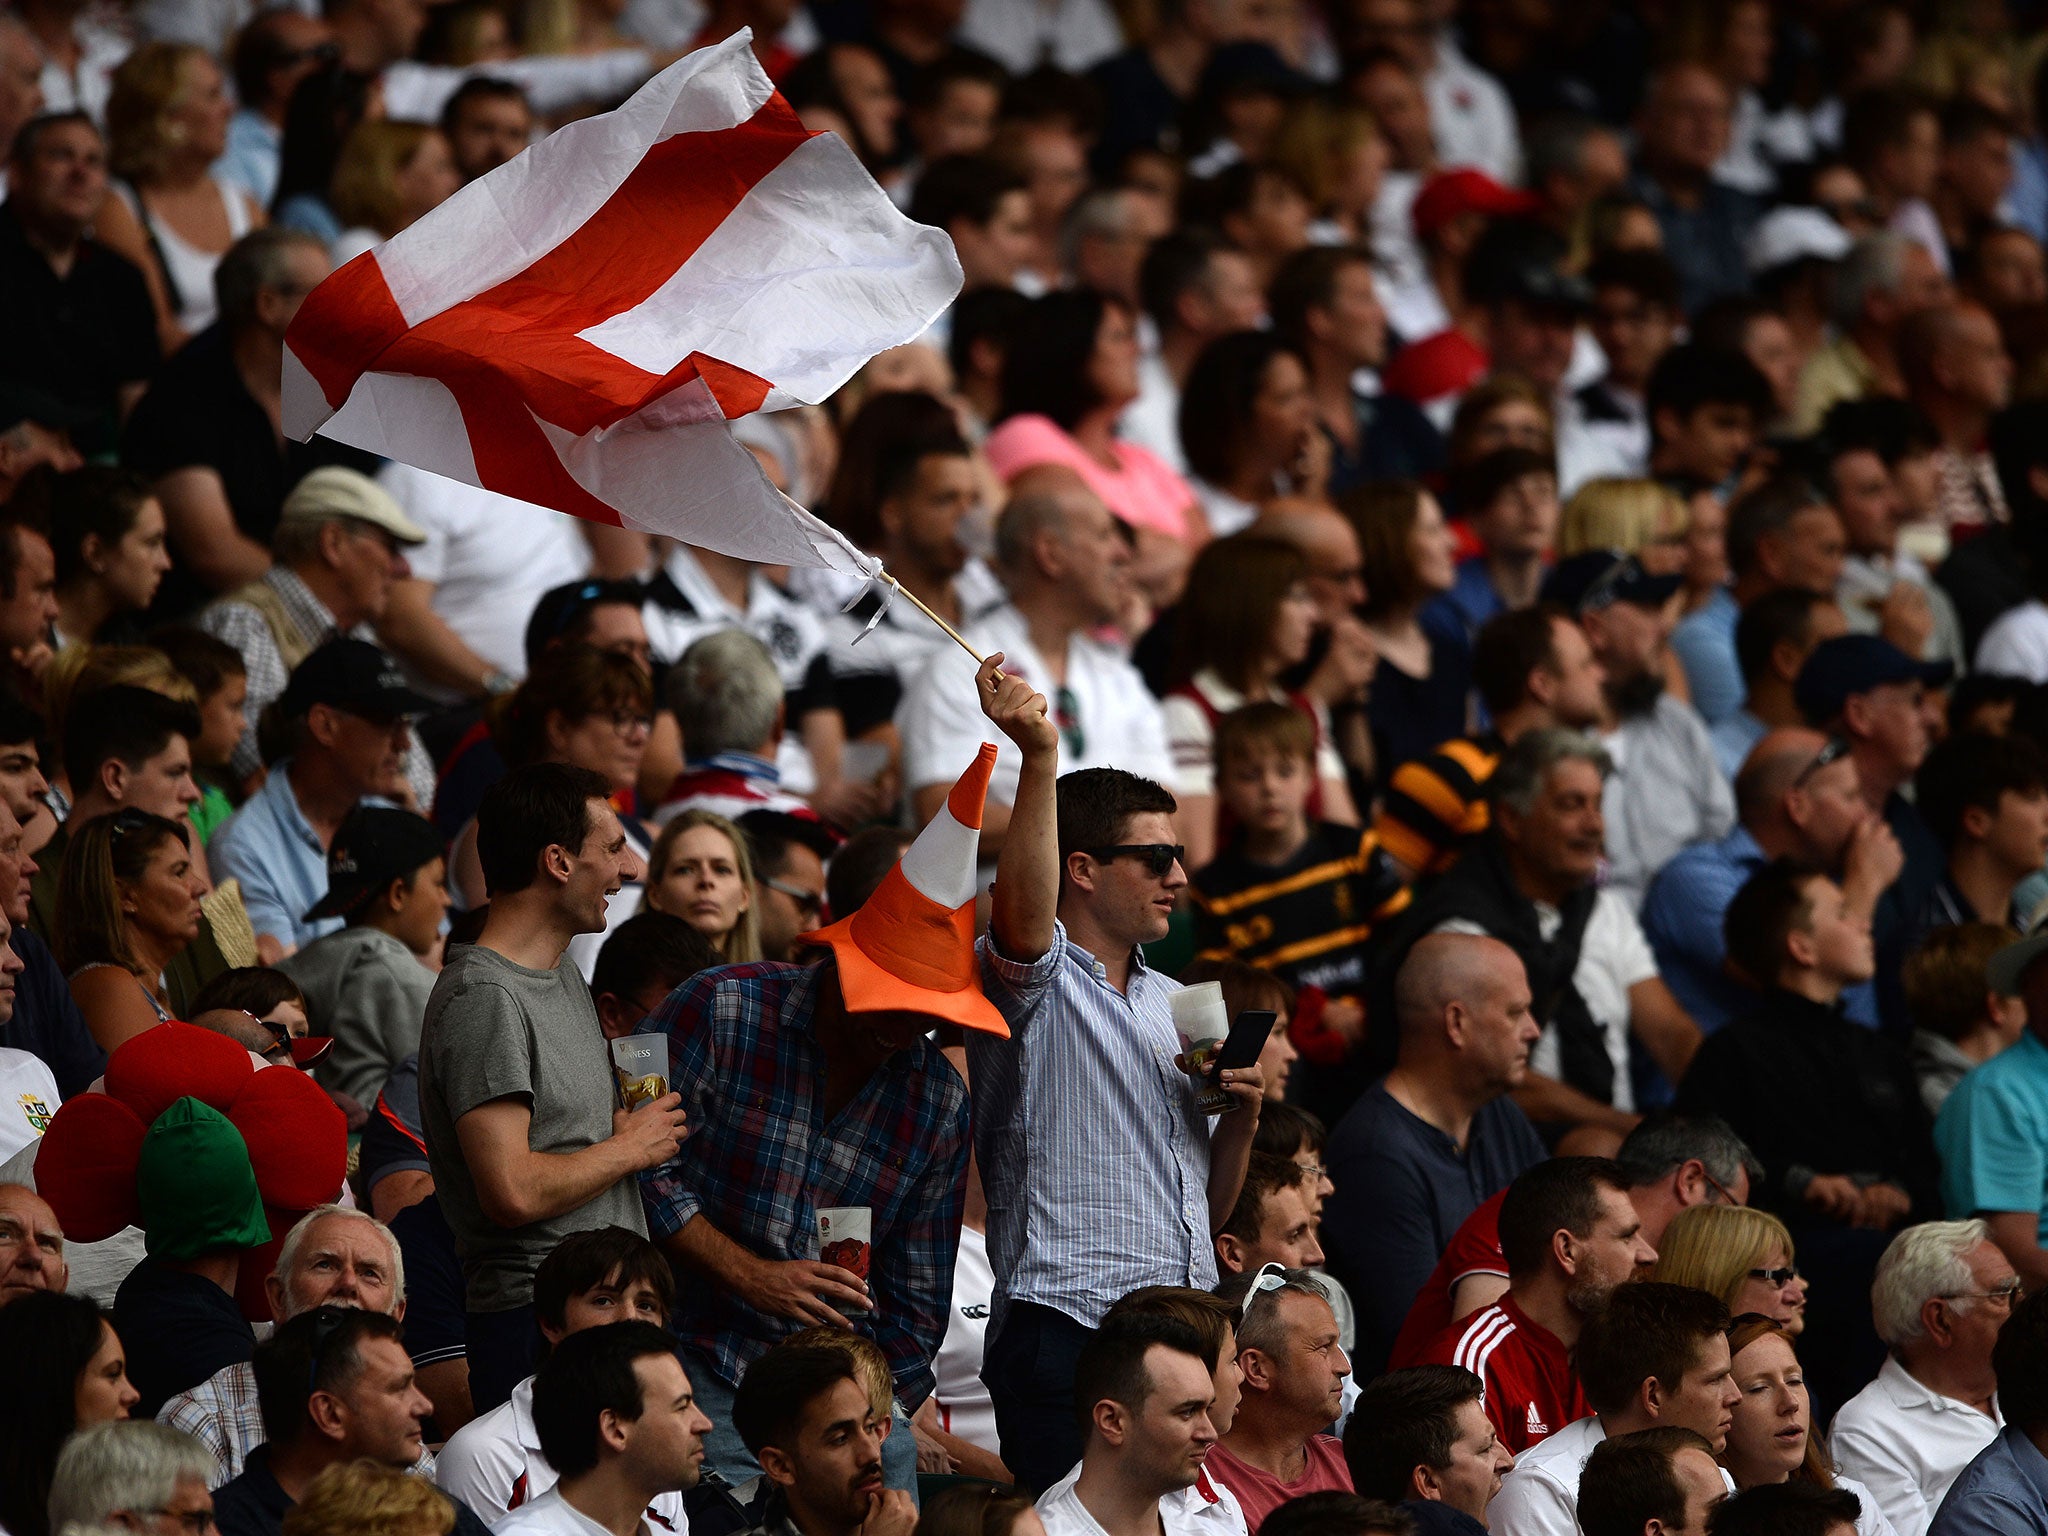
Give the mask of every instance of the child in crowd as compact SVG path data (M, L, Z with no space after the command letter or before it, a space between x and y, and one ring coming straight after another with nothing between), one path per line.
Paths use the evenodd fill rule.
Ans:
M372 1105L397 1063L418 1050L425 1008L437 974L443 921L450 905L441 839L430 823L415 813L361 804L343 822L328 853L328 893L307 915L309 919L343 916L347 926L281 961L279 967L303 985L314 1026L334 1038L335 1047L315 1073L323 1088L360 1106Z
M1314 1063L1334 1063L1363 1030L1360 997L1366 978L1364 946L1375 924L1405 907L1409 892L1371 830L1308 819L1307 806L1315 785L1316 730L1308 715L1283 703L1261 702L1234 711L1217 723L1214 748L1217 792L1234 832L1222 855L1191 877L1199 955L1235 958L1272 971L1297 990L1291 1033L1296 1047Z
M201 789L201 798L187 813L202 843L232 814L236 804L223 785L234 787L237 800L248 786L235 784L227 766L248 728L244 708L248 685L245 659L235 647L197 628L173 627L155 633L153 643L166 654L176 672L190 682L198 696L202 731L190 743L194 776Z

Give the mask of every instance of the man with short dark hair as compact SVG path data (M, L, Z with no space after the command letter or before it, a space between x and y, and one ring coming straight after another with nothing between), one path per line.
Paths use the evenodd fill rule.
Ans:
M1585 1415L1590 1408L1570 1357L1589 1317L1603 1309L1618 1288L1655 1260L1655 1251L1642 1237L1642 1220L1629 1201L1627 1177L1618 1164L1604 1159L1567 1157L1536 1164L1510 1186L1500 1210L1500 1236L1509 1274L1509 1288L1494 1305L1452 1324L1424 1354L1429 1363L1462 1365L1486 1383L1486 1410L1505 1444L1518 1455Z
M811 1328L790 1336L754 1360L732 1398L732 1428L760 1467L769 1489L758 1536L911 1536L917 1521L917 1507L908 1491L884 1487L882 1443L890 1434L889 1421L873 1401L851 1353L816 1337L823 1329ZM1209 1389L1208 1373L1194 1360L1205 1394Z
M1594 1413L1565 1427L1521 1455L1495 1500L1490 1527L1506 1536L1574 1536L1581 1526L1576 1513L1582 1490L1590 1486L1588 1459L1604 1441L1645 1430L1671 1426L1697 1435L1710 1456L1724 1451L1740 1391L1733 1378L1727 1336L1728 1310L1716 1297L1687 1287L1646 1281L1617 1288L1604 1309L1585 1320L1572 1361Z
M965 288L1009 288L1032 255L1032 206L1023 176L1002 161L980 154L945 155L925 166L917 178L907 211L913 221L943 230L952 238L962 266Z
M612 931L599 951L590 985L601 1028L609 1041L632 1035L641 1021L678 988L701 971L722 964L721 957L699 930L672 914L643 910Z
M754 878L752 896L763 960L795 962L798 937L819 927L825 912L826 858L833 854L836 835L816 819L773 810L753 810L736 818L747 836Z
M466 185L518 156L531 143L535 114L524 89L512 81L477 75L465 80L442 106L439 121L457 170Z
M431 1170L466 1273L472 1398L480 1412L503 1403L534 1360L533 1275L542 1259L566 1234L600 1224L647 1232L634 1174L673 1158L683 1134L679 1095L669 1092L629 1110L620 1107L614 1072L588 987L566 951L575 934L604 931L607 899L640 873L600 774L563 765L538 764L513 770L486 794L478 817L477 847L490 905L478 942L453 948L429 1000L422 1033L420 1096Z
M1585 276L1592 293L1590 328L1608 363L1604 375L1565 397L1556 423L1560 495L1568 499L1586 481L1601 477L1640 478L1648 468L1651 435L1645 395L1656 365L1672 344L1681 319L1678 272L1663 252L1634 250L1606 252L1591 263Z
M1744 695L1741 705L1714 725L1710 731L1719 763L1729 780L1735 783L1752 749L1771 731L1806 726L1794 696L1794 684L1807 656L1822 641L1850 631L1843 609L1833 600L1803 588L1785 587L1763 593L1742 607L1734 631L1735 653Z
M1185 474L1186 462L1177 427L1181 388L1196 358L1211 341L1236 331L1256 328L1267 314L1252 260L1216 234L1198 227L1177 229L1151 246L1140 269L1139 292L1144 309L1158 330L1158 350L1139 357L1138 394L1121 419L1120 435L1158 455L1166 464Z
M532 1427L547 1462L561 1478L495 1523L502 1536L587 1536L593 1524L612 1536L643 1536L650 1528L642 1513L697 1485L703 1460L702 1436L711 1424L698 1405L669 1335L654 1322L623 1319L607 1327L582 1329L558 1341L532 1382Z
M1362 1495L1403 1503L1441 1503L1483 1528L1487 1525L1489 1506L1515 1459L1502 1444L1483 1406L1483 1385L1473 1372L1453 1365L1421 1365L1388 1372L1363 1387L1343 1431L1344 1452L1355 1490Z
M1890 935L1888 952L1897 964L1934 927L1982 920L2024 932L2030 913L2014 904L2017 886L2048 860L2048 756L2027 737L1968 732L1947 737L1931 750L1914 777L1915 806L1947 854L1946 868L1920 912Z
M1759 433L1775 414L1769 382L1743 354L1714 350L1693 342L1666 350L1647 379L1645 405L1650 435L1649 474L1665 482L1686 481L1713 488L1732 487Z
M1954 1481L1929 1527L1929 1536L2031 1536L2048 1530L2048 1453L2041 1448L2048 1439L2048 1294L2036 1293L2015 1308L1999 1332L1992 1356L2004 1426L1999 1435Z
M55 624L60 613L56 597L55 557L43 518L29 509L11 506L0 510L0 653L4 653L11 683L39 698L42 678L54 652Z
M1843 1487L1826 1488L1817 1483L1794 1478L1781 1483L1755 1485L1723 1501L1711 1512L1707 1528L1710 1536L1853 1536L1860 1529L1861 1503L1856 1495ZM1978 1527L1987 1536L1994 1530L2010 1536L2014 1528L2008 1525Z
M1249 1157L1243 1187L1228 1219L1214 1236L1219 1271L1226 1275L1258 1270L1274 1263L1290 1269L1322 1265L1324 1256L1317 1239L1301 1167L1290 1159L1255 1151Z
M1637 171L1630 190L1649 205L1662 231L1664 248L1680 268L1683 306L1689 314L1718 296L1742 288L1746 278L1744 244L1761 211L1754 198L1723 183L1714 175L1730 141L1733 105L1730 88L1720 73L1696 61L1673 62L1650 76L1644 87L1638 120Z
M1707 1536L1710 1517L1729 1495L1725 1477L1707 1440L1691 1430L1675 1425L1638 1430L1606 1439L1592 1449L1578 1488L1575 1529L1587 1536Z

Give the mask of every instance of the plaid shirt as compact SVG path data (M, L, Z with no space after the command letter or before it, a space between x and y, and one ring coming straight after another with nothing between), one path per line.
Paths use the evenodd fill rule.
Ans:
M825 1056L810 1028L819 969L767 963L708 970L672 994L638 1028L669 1038L670 1083L681 1094L690 1132L675 1160L640 1175L650 1234L665 1240L701 1214L723 1235L770 1261L818 1260L817 1210L827 1207L870 1206L874 1235L869 1280L877 1310L851 1320L887 1354L900 1398L913 1409L933 1390L932 1362L945 1331L963 1205L970 1125L966 1087L935 1044L924 1038L888 1059L828 1124L824 1110ZM765 1315L707 1278L682 1270L674 1330L730 1383L798 1322Z
M259 1408L256 1380L252 1364L245 1361L231 1364L196 1386L169 1399L158 1412L156 1421L194 1436L216 1460L216 1474L209 1479L209 1487L215 1490L242 1473L249 1452L267 1440ZM424 1450L413 1471L431 1477L436 1463L432 1453Z

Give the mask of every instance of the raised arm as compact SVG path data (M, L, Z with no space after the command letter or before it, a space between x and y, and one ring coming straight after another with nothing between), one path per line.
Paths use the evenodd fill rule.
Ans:
M1058 765L1059 732L1048 716L1046 700L1021 679L1000 674L1001 652L988 657L977 673L975 684L983 713L1020 748L1023 763L1000 854L992 904L991 935L1005 958L1030 962L1048 953L1053 940L1060 879L1055 788Z

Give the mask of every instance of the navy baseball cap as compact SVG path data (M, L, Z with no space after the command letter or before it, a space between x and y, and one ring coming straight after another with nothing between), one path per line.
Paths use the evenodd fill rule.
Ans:
M1949 661L1923 662L1912 658L1881 636L1851 633L1824 641L1808 656L1794 684L1795 702L1808 721L1820 727L1838 718L1848 698L1882 686L1918 681L1933 688L1945 685L1954 673Z
M1605 608L1619 601L1654 608L1662 607L1682 586L1682 577L1676 574L1659 576L1648 572L1634 555L1615 550L1589 550L1560 561L1544 581L1540 594L1544 601L1558 604L1576 615Z
M421 716L434 710L434 702L411 688L395 661L372 643L350 637L336 637L312 652L292 672L280 700L281 713L289 720L304 715L313 705L326 705L363 718L382 721Z
M336 916L346 916L371 895L386 888L392 880L408 877L445 853L441 837L430 822L416 814L394 807L359 805L348 813L336 833L327 857L328 891L303 917L309 923Z

